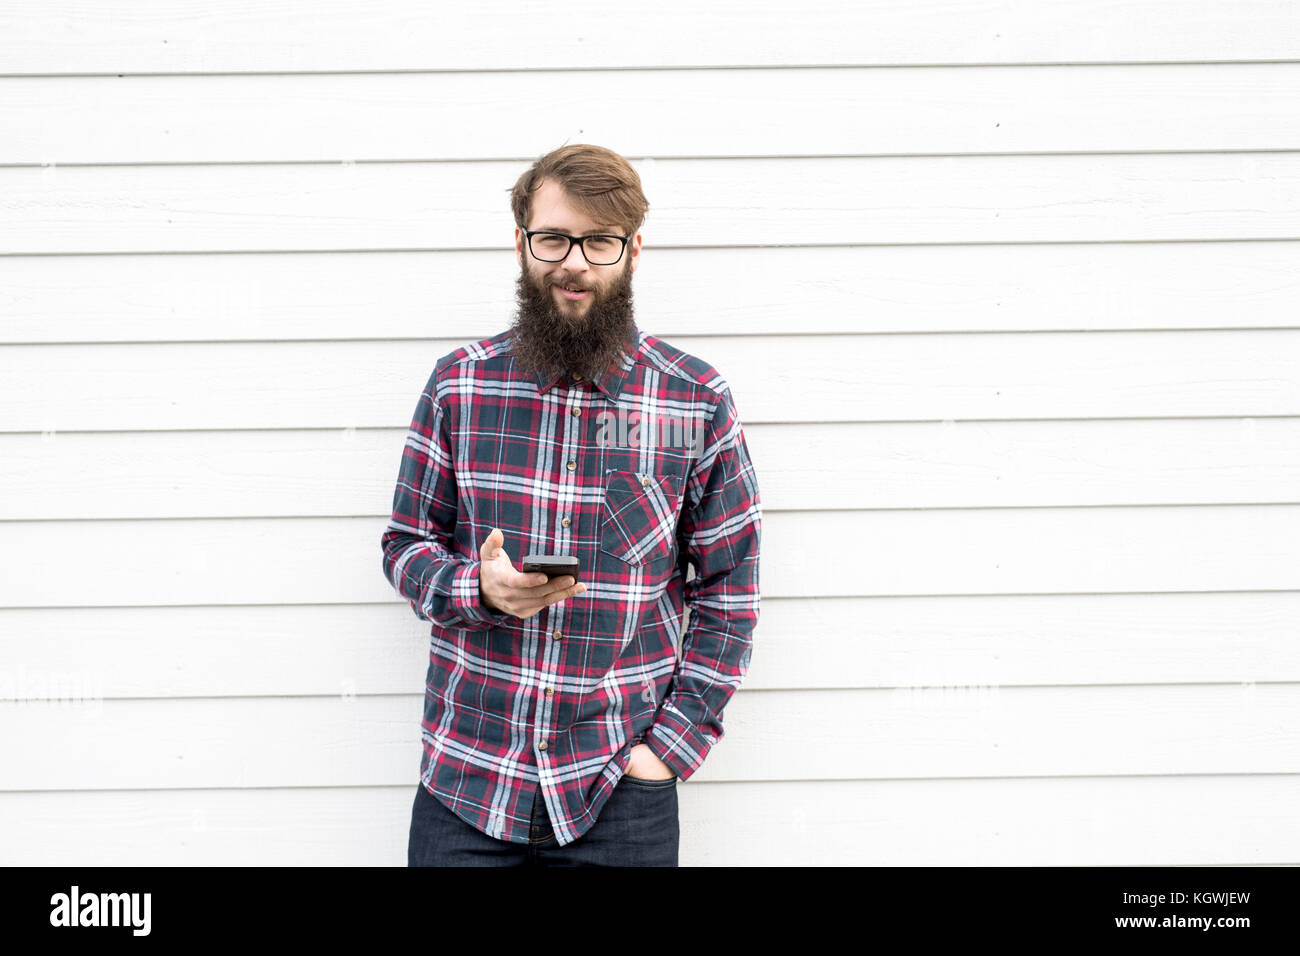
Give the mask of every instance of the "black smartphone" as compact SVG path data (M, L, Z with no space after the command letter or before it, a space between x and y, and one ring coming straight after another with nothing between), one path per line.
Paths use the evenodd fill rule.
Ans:
M543 572L549 578L565 575L571 575L577 580L579 563L577 556L549 554L531 554L524 556L521 571L529 573Z

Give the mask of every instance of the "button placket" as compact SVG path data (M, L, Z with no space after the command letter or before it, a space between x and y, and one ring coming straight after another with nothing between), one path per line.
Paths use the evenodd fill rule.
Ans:
M570 386L567 390L565 413L558 417L563 433L559 460L565 463L557 480L559 508L562 516L555 531L552 552L564 554L572 549L572 522L569 512L575 509L581 482L577 460L582 450L582 389ZM561 605L550 605L545 609L546 617L542 664L538 677L539 697L537 701L536 747L539 757L549 755L555 690L559 683L559 663L563 654L565 614ZM543 783L547 775L544 765L539 768Z
M582 452L583 406L583 390L578 387L570 387L567 391L565 414L561 416L563 431L562 458L566 463L566 475L561 475L558 526L555 530L555 553L570 553L572 545L572 529L581 482L579 475L578 459ZM572 481L566 486L563 480L572 475Z

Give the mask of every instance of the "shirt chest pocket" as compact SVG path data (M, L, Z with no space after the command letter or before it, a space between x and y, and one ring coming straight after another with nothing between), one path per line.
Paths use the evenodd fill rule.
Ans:
M643 565L672 555L674 551L682 479L676 475L657 475L632 471L614 470L607 472L601 526L600 550L630 565Z

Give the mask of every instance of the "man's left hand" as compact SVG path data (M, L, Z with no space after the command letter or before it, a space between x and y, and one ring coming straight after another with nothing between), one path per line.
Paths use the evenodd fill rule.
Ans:
M625 774L638 778L652 780L663 780L672 778L676 775L664 762L659 759L646 744L636 744L631 751L631 758Z

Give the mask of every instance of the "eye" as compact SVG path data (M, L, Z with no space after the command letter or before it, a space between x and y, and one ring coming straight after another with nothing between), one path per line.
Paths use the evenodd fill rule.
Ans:
M567 239L557 234L547 233L534 235L534 240L540 242L543 247L548 249L561 247L567 243Z
M593 236L586 239L586 245L594 251L611 251L615 247L617 243L612 237L604 236Z

